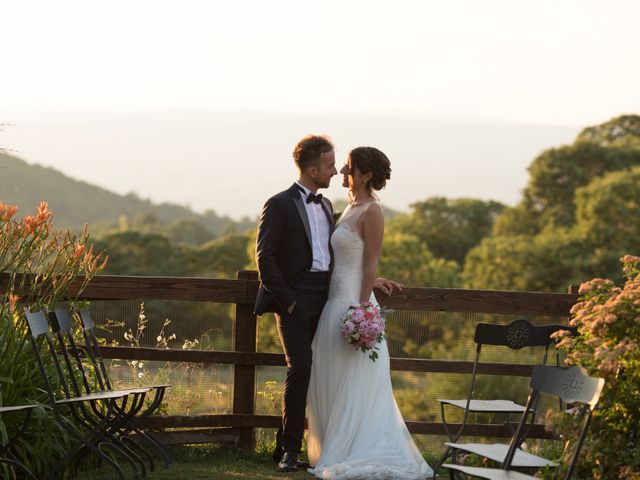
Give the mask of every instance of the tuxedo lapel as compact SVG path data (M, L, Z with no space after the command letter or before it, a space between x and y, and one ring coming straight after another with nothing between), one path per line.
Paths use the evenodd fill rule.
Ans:
M335 225L334 218L331 210L330 207L329 201L323 197L321 201L321 205L329 223L330 231L330 233L332 233L334 229Z
M331 237L335 229L335 222L331 206L329 200L323 197L321 202L322 208L324 212L327 217L329 224L329 233L328 244L330 256L330 260L329 271L332 272L333 270L334 254L331 242Z
M301 197L299 188L294 184L290 190L293 202L300 217L304 227L308 242L312 249L312 241L310 225L308 216L306 210L305 205Z

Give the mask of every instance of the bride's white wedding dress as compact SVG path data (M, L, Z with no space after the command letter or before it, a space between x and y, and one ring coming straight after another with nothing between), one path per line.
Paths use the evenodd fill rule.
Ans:
M394 398L390 376L389 352L386 342L378 344L378 359L373 363L368 354L349 346L340 333L341 318L350 305L359 303L362 275L364 243L356 229L357 219L371 204L347 207L331 238L335 262L330 285L328 299L324 308L312 343L313 357L311 377L307 400L308 412L308 430L307 443L309 459L314 468L308 470L318 478L337 480L357 479L394 480L422 480L433 476L433 471L424 460L410 436ZM370 301L377 303L373 293Z

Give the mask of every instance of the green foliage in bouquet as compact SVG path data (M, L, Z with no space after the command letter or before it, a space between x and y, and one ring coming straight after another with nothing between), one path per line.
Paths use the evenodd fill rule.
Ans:
M26 325L20 312L25 306L35 310L47 307L53 308L62 298L67 298L72 284L78 285L77 295L106 262L88 246L88 235L86 229L79 237L70 233L53 230L51 222L52 213L45 202L41 204L36 215L28 215L20 220L15 219L16 207L0 203L0 272L3 276L4 287L0 292L0 406L39 404L29 430L18 439L16 434L22 425L23 415L19 413L3 415L0 419L0 442L5 445L11 437L14 453L32 469L38 478L44 478L57 459L61 457L68 448L70 441L65 430L54 422L48 403L48 398L32 350ZM49 378L56 378L52 359L45 356L45 367L51 372ZM13 478L7 465L0 465L0 478Z
M570 324L578 327L580 336L566 336L566 332L560 332L555 336L562 337L557 346L567 351L566 363L582 365L591 375L605 378L605 385L574 474L576 478L640 480L640 423L637 416L640 411L640 350L637 343L640 336L640 257L627 255L621 258L626 282L621 286L616 286L611 280L598 278L583 283L580 288L580 301L573 306ZM575 439L576 426L571 416L550 412L546 416L551 427L564 438Z

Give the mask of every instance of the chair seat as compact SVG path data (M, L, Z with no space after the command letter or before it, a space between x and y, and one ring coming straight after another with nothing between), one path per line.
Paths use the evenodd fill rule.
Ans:
M172 387L172 384L153 384L151 385L144 385L145 388L153 389L166 388Z
M153 384L149 385L144 385L137 387L128 387L117 389L107 391L130 391L133 393L141 393L148 392L155 389L161 389L168 388L172 386L172 384Z
M443 464L444 467L462 472L469 475L490 480L538 480L537 477L532 476L515 471L512 470L508 471L502 469L492 468L487 468L466 466L449 464Z
M468 443L470 444L448 442L445 444L456 449L486 457L499 463L503 462L506 456L509 446L505 444L488 444ZM541 468L547 466L557 467L557 464L544 458L525 452L520 449L517 449L512 463L512 467L535 468Z
M106 390L105 392L119 393L123 393L125 395L134 394L138 394L147 393L153 389L153 387L149 387L143 386L145 387L140 387L122 388L111 390Z
M508 413L522 413L525 411L525 407L508 400L470 400L468 412L485 412ZM449 399L438 399L439 402L453 405L462 409L466 409L467 399L457 399L453 400Z
M56 404L65 404L82 402L106 400L117 399L127 396L127 393L119 392L99 392L91 394L77 397L73 397L65 399L60 400L56 400Z
M20 405L16 406L4 406L0 407L0 414L2 413L6 413L24 410L29 410L37 407L39 405Z

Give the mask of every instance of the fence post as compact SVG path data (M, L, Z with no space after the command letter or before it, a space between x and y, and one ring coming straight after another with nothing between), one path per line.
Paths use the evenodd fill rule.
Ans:
M244 303L236 303L236 318L234 330L234 350L240 352L256 352L256 338L257 326L256 317L253 312L254 308L254 298L246 298ZM234 365L233 414L255 414L255 365ZM238 445L243 448L250 449L255 449L255 436L253 427L241 427L239 431ZM257 273L253 271L238 271L237 280L257 280ZM251 291L247 286L247 292Z
M567 293L572 294L578 294L579 289L579 285L571 284L568 287Z

